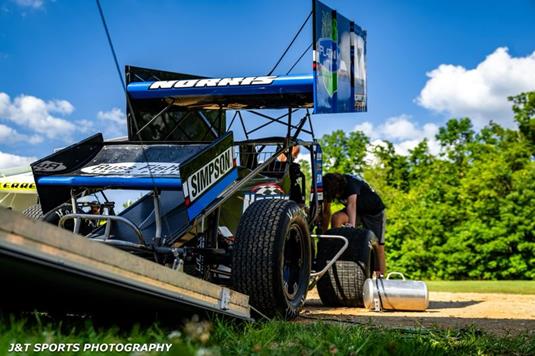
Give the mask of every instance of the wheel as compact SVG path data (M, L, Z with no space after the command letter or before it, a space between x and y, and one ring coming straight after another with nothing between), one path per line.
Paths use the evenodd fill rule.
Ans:
M31 206L22 211L22 214L29 218L33 220L39 220L41 219L43 215L42 211L41 206L40 204L35 204Z
M64 203L53 209L47 212L42 218L42 220L56 226L58 226L60 220L62 216L72 213L72 208L70 203ZM64 228L68 230L72 231L74 227L74 220L67 220L65 223Z
M296 317L304 303L307 293L311 267L311 241L305 213L294 201L278 199L266 199L255 202L245 211L240 220L233 249L232 274L233 285L236 290L250 296L250 305L269 317L278 316L291 319Z
M325 232L329 235L341 235L347 238L349 243L348 248L340 258L318 282L317 287L318 293L322 302L325 306L340 307L363 307L363 287L365 279L370 277L373 271L374 259L373 247L372 245L373 239L368 230L351 228L336 228ZM317 270L321 270L332 258L343 245L342 240L326 239L320 239L318 243L318 253L316 261Z
M60 219L64 216L72 213L72 205L69 203L64 203L46 213L42 218L42 220L51 224L55 226L59 226ZM90 233L99 226L93 221L84 219L81 219L80 226L78 234L84 236ZM70 219L65 221L63 228L69 231L74 231L75 219Z

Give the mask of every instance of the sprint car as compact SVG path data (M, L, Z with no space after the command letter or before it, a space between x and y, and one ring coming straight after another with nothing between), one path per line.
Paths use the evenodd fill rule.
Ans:
M232 288L249 296L251 306L261 315L292 318L298 315L309 289L317 284L322 300L328 305L362 305L362 284L374 268L374 237L366 230L344 229L322 232L319 227L322 198L322 150L314 136L310 112L330 113L365 110L362 67L365 34L357 26L340 15L333 21L334 11L315 1L315 75L257 76L210 78L130 66L125 70L128 138L106 142L101 134L96 134L39 160L31 164L40 203L28 211L31 216L73 231L89 239L118 248L176 270ZM108 196L109 192L120 190L141 197L121 211ZM253 133L271 124L283 124L284 135L252 138ZM309 153L309 173L305 172L297 160L296 147ZM254 128L246 129L248 117L256 117L265 121ZM283 109L283 115L273 116L258 110ZM238 126L243 130L243 139L236 140L233 131Z

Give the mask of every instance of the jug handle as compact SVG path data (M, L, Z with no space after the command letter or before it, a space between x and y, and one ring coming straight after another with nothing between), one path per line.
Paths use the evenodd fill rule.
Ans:
M400 272L389 272L387 275L386 279L388 280L388 278L389 280L391 275L397 275L401 276L402 280L406 280L404 275Z

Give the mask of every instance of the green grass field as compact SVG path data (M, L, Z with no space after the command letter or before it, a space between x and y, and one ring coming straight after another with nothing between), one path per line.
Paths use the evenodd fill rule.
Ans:
M32 316L14 318L3 316L0 325L0 354L5 354L11 343L29 343L33 345L43 343L173 343L169 355L245 355L250 354L289 355L331 355L335 354L346 355L436 355L469 354L487 355L504 354L529 355L535 354L535 338L526 336L498 337L484 334L475 329L448 331L421 329L388 330L362 325L352 325L332 324L316 322L307 324L276 321L252 324L234 324L227 322L217 321L210 323L188 323L177 330L167 327L151 326L146 328L138 326L121 330L115 327L101 329L94 327L90 321L47 321ZM40 356L53 353L40 352ZM81 353L64 353L68 355Z
M519 294L535 294L535 281L426 281L427 284L430 291L438 292L483 293L496 293Z

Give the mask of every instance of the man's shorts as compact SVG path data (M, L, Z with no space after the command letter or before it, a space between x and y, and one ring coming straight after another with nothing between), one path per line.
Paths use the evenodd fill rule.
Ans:
M361 224L367 229L371 230L376 236L380 245L384 245L385 241L385 236L386 215L385 210L383 210L376 214L357 214L357 225ZM345 208L341 210L347 214L347 210Z
M371 230L376 236L380 245L384 245L385 241L385 236L386 214L384 210L374 215L369 214L363 215L365 214L357 214L357 220L359 220L365 228Z

